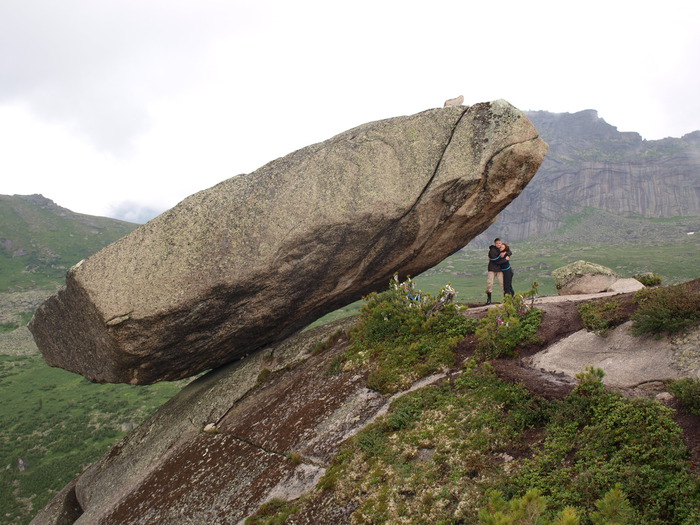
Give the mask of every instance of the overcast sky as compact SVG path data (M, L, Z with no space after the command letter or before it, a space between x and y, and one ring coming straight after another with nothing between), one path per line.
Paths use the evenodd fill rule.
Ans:
M636 131L648 140L680 136L700 128L700 4L697 0L654 2L617 0L572 2L552 1L413 1L351 0L346 2L294 0L0 0L0 195L39 193L76 212L143 222L194 193L235 175L252 171L269 161L363 123L443 106L444 100L463 94L467 104L503 98L522 110L568 112L594 108L605 121L623 131Z

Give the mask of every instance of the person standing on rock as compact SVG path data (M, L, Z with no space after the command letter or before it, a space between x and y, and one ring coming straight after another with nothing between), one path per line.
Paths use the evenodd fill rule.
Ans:
M496 238L493 245L489 246L489 250L488 254L489 260L487 271L487 283L486 290L487 298L486 305L491 304L492 300L492 293L494 278L497 278L503 291L504 276L499 263L501 260L501 248L503 244L500 238Z
M509 247L506 243L502 243L500 249L500 257L498 261L498 264L501 270L503 281L503 286L504 296L509 294L512 298L515 294L512 285L512 281L514 273L510 264L510 257L512 253Z

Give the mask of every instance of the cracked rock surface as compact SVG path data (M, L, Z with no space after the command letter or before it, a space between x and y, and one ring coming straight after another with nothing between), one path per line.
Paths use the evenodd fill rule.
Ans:
M99 524L206 523L234 524L241 522L267 500L276 497L293 499L315 487L341 443L386 409L392 398L366 389L366 372L355 370L328 375L330 361L348 346L343 335L330 350L315 355L313 348L332 334L349 330L356 318L347 318L296 335L253 356L211 372L193 382L67 486L33 521L34 525L54 523ZM271 370L268 379L262 383L258 379L264 369Z
M534 176L549 148L523 113L502 100L474 105L442 108L365 124L273 161L250 174L239 175L189 197L170 210L68 270L64 288L39 307L29 327L47 363L81 374L92 381L141 384L180 379L229 363L287 337L327 313L356 300L371 291L384 288L393 274L416 275L440 262L487 228Z

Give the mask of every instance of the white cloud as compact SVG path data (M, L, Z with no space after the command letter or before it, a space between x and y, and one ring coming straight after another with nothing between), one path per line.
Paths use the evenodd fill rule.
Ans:
M653 7L626 0L607 2L592 0L578 6L554 1L481 3L358 0L340 4L326 1L112 0L46 2L42 0L5 0L0 6L0 140L6 150L0 157L0 193L41 193L64 206L88 214L115 214L125 202L146 208L165 209L190 194L242 172L250 172L272 159L365 122L441 106L444 100L463 93L467 104L504 97L521 109L567 112L596 108L602 118L622 131L636 131L649 139L680 135L700 128L699 81L700 37L695 24L700 17L700 3L674 0Z

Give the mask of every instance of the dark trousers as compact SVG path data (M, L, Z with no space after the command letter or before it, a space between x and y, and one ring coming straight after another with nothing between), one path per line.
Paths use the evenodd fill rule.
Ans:
M512 287L512 281L514 273L512 269L509 269L502 272L503 274L503 281L504 295L509 295L513 296L515 295L514 291Z

